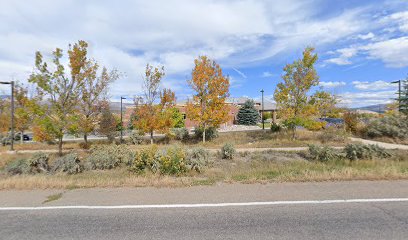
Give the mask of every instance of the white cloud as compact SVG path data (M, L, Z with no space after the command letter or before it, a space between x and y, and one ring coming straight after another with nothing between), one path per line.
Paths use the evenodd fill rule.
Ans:
M366 40L374 38L376 36L371 32L370 32L366 34L359 34L358 33L357 38L364 40Z
M392 102L395 97L395 91L390 90L392 91L386 90L388 91L381 91L359 92L347 92L338 94L340 100L340 104L344 106L351 107L358 107L379 104L387 104Z
M373 91L390 89L394 87L390 82L386 82L381 80L372 82L364 81L353 81L352 83L355 88L360 90L364 90Z
M384 62L387 66L392 67L404 67L408 66L408 37L401 37L399 38L391 39L378 42L374 43L361 47L362 50L366 51L369 57L373 59L379 59Z
M261 77L265 78L274 77L272 76L277 76L278 74L266 71L262 73Z
M352 47L348 47L350 48L344 48L336 50L334 53L330 52L330 54L336 54L336 53L340 54L339 57L331 58L324 61L327 63L331 63L339 65L348 65L353 63L349 60L349 59L357 54L358 50L359 49Z
M383 23L388 23L397 24L398 27L400 31L404 32L408 32L408 11L404 11L400 12L397 12L385 17L380 21Z
M328 82L320 82L319 85L325 88L334 88L344 86L346 85L346 82L340 81L338 81L334 82L330 81Z

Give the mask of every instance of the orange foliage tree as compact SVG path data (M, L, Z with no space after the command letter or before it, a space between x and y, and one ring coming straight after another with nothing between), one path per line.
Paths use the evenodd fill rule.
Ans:
M203 142L205 142L205 130L209 127L217 127L228 120L228 108L225 107L225 101L229 94L229 78L223 75L221 67L214 61L209 59L207 56L201 56L197 59L195 59L195 66L192 72L192 78L188 82L189 86L193 89L195 93L192 100L187 103L186 112L189 118L199 123L199 127L203 129Z
M160 90L160 83L165 74L164 72L164 68L153 67L147 64L144 79L144 103L139 102L139 99L134 101L136 105L135 116L136 116L133 123L134 127L141 131L150 133L151 143L153 145L153 134L155 131L160 132L166 132L175 124L172 117L173 113L171 110L175 104L175 93L168 89Z

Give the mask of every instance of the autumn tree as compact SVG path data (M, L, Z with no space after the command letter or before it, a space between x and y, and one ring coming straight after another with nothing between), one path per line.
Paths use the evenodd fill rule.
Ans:
M310 97L309 104L315 109L311 112L313 112L320 117L336 117L336 118L340 116L341 109L340 109L335 105L338 103L338 99L332 94L328 92L324 91L317 91Z
M49 140L50 138L57 139L59 154L62 155L63 136L69 131L74 119L73 114L77 107L80 100L81 92L84 82L82 75L80 74L86 63L86 55L84 51L85 46L84 42L80 41L72 47L70 45L68 50L69 60L70 76L67 76L65 68L61 62L63 55L63 49L57 48L52 54L52 62L55 67L49 68L48 63L43 60L43 56L40 52L36 52L35 65L35 69L29 78L29 82L35 84L39 96L48 102L36 110L36 117L37 131L43 135Z
M151 144L154 142L153 135L154 131L161 132L167 132L175 123L172 118L173 114L171 110L175 104L175 94L169 89L160 89L160 83L165 74L163 67L154 67L148 64L147 64L144 77L143 76L144 84L144 93L143 104L136 100L135 104L136 106L135 113L137 117L134 120L134 125L137 129L150 134Z
M6 99L1 99L0 97L0 133L6 133L9 131L10 127L10 102Z
M74 45L72 49L68 50L71 66L73 76L77 78L81 79L82 84L80 85L78 109L77 114L78 114L77 118L78 122L77 128L79 133L83 134L85 144L89 143L87 138L89 133L93 132L98 124L98 120L100 113L100 107L106 96L109 85L119 77L118 71L114 70L109 71L104 66L102 69L100 75L98 75L99 65L95 60L87 58L87 50L88 44L84 41L79 41L79 43Z
M303 51L303 58L296 60L291 64L287 64L283 69L285 73L282 77L284 81L278 84L274 94L274 98L280 111L280 113L293 131L293 137L295 137L296 125L303 119L310 117L313 113L314 108L309 103L308 94L311 88L319 84L319 78L315 69L314 66L318 58L317 54L313 53L314 49L309 47Z
M37 96L31 96L33 97L28 96L28 88L19 83L16 83L14 88L15 110L15 127L17 131L19 131L21 135L20 138L21 143L23 143L24 132L30 128L34 119L34 111L38 106L38 102L39 100Z
M206 139L205 130L210 127L217 127L228 120L228 108L225 104L225 100L229 95L229 78L223 75L221 67L214 61L205 56L201 56L197 59L195 59L195 66L192 72L192 76L188 83L195 93L194 93L192 101L187 102L186 113L191 120L198 122L199 127L203 129L203 143Z

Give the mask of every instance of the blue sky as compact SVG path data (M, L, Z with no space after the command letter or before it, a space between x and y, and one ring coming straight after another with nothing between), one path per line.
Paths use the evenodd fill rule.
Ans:
M111 86L110 95L113 100L122 95L130 97L140 94L142 87L142 74L146 63L164 65L167 74L162 86L172 88L180 100L192 95L185 82L190 76L194 58L205 54L217 61L231 79L231 96L259 97L259 92L263 87L267 98L271 98L277 83L281 81L282 67L300 56L306 46L314 46L319 56L317 67L322 88L337 95L344 106L354 107L389 102L395 92L395 86L388 83L408 76L408 1L401 0L379 1L296 1L292 0L276 1L249 0L235 1L176 0L172 1L79 1L17 1L2 1L0 12L0 80L14 79L25 82L33 67L35 51L40 50L47 57L55 47L66 49L69 44L81 39L90 42L90 55L108 68L115 68L124 73L123 77ZM0 91L4 91L6 86L1 86Z

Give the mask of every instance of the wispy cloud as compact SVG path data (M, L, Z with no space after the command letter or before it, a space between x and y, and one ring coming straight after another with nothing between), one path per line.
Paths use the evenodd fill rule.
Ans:
M333 88L343 86L347 85L345 84L347 83L343 81L331 82L333 81L326 82L322 81L318 84L321 86L325 88Z
M231 68L242 77L244 78L248 78L247 77L244 73L239 70L235 68Z

